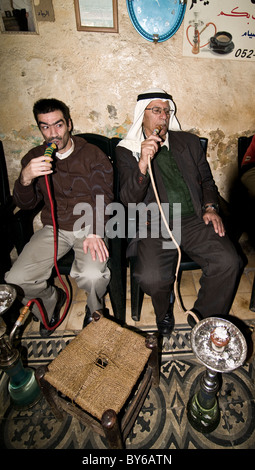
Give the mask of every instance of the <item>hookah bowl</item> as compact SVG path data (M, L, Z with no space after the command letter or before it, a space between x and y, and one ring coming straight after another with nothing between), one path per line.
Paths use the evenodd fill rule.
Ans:
M31 407L41 399L41 392L36 380L34 372L31 368L24 368L21 359L19 351L13 347L12 339L17 328L21 323L16 322L14 327L9 337L7 336L5 323L0 315L0 370L2 370L9 376L8 389L14 409L26 409ZM16 291L12 286L3 284L4 285L0 285L0 314L5 313L12 305L16 297Z
M245 361L247 354L247 345L244 337L240 330L233 324L227 320L215 317L210 317L199 322L193 329L191 333L191 344L194 354L201 363L206 366L206 370L201 379L199 391L192 396L187 405L187 416L190 423L196 430L202 433L210 433L216 429L220 421L220 412L216 395L219 389L219 381L218 374L231 372L241 366Z

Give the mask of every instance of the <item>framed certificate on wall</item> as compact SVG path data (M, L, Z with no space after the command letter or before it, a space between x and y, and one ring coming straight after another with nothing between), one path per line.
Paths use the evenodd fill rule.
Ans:
M118 23L117 4L117 0L74 0L77 29L79 31L104 32L118 32Z

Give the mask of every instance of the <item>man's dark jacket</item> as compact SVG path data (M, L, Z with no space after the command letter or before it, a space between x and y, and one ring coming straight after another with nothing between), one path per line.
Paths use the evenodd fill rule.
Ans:
M219 204L219 199L218 190L215 183L208 163L200 142L199 137L193 134L181 131L169 131L169 147L176 162L182 176L188 187L195 212L199 218L202 218L203 212L203 205L208 203ZM139 203L143 202L146 206L151 203L156 202L155 196L149 174L145 175L141 173L136 159L133 155L131 151L119 145L116 149L117 164L120 180L120 199L126 207L130 203ZM151 163L154 178L161 203L177 203L180 201L168 201L167 193L157 163L157 154L153 159ZM131 253L131 246L128 251Z

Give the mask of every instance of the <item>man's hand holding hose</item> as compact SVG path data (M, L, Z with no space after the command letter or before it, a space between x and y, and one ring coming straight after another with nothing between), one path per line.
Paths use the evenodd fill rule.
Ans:
M148 169L148 159L152 160L157 152L158 152L159 146L159 145L162 141L158 134L160 133L162 127L161 126L157 126L149 137L141 143L141 156L139 162L139 166L141 173L146 174Z
M43 176L53 173L51 161L53 161L52 154L57 148L56 144L52 143L46 149L44 155L30 160L30 162L22 169L20 181L23 186L27 186L31 184L36 177Z
M31 160L23 169L21 173L20 181L23 186L27 186L31 184L36 177L43 176L50 174L53 172L51 163L53 160L50 156L46 162L45 157L44 155L39 157L31 159Z

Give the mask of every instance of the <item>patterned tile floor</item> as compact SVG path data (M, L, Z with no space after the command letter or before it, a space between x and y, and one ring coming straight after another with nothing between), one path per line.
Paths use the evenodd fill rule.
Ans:
M219 404L221 412L221 420L217 429L210 434L204 435L194 430L187 419L186 407L189 397L193 395L198 386L201 377L205 369L195 358L187 344L189 333L188 329L177 325L171 340L171 347L169 353L163 353L159 388L151 389L136 423L126 442L126 449L255 449L255 387L254 383L255 371L254 364L247 364L228 374L223 374L223 379L219 394ZM2 417L0 427L0 449L106 449L105 440L80 424L76 419L66 416L64 422L58 422L54 417L45 400L41 399L39 403L26 411L17 411L11 405L6 389L6 375L2 374L1 383ZM45 340L35 335L22 340L22 345L28 354L23 359L25 366L27 358L29 366L35 367L52 359L74 336L64 334L60 340L58 336Z
M194 357L190 344L190 328L187 324L185 316L175 305L176 326L168 346L162 352L160 386L150 391L135 425L126 442L127 450L142 449L146 450L213 449L255 449L255 360L246 363L235 371L222 375L222 382L218 397L221 416L220 424L214 432L205 435L198 432L188 422L186 408L189 399L199 387L199 381L206 368ZM106 441L80 424L76 419L66 416L62 423L56 420L44 399L26 411L17 411L11 406L7 388L7 375L0 371L0 447L1 451L15 449L78 449L87 450L106 449ZM38 332L38 323L29 320L21 336L20 349L24 364L34 368L51 360L71 341L82 326L86 297L72 282L73 302L67 317L59 328L47 339L41 338ZM255 313L249 310L250 297L255 268L255 254L252 250L248 255L248 261L230 314L238 318L251 328L255 328ZM127 300L127 324L151 331L155 329L155 321L150 299L145 296L140 322L133 322L130 313L130 296L128 291ZM199 272L183 273L181 288L182 299L186 308L191 308L198 288ZM111 311L109 299L107 297L106 302Z

